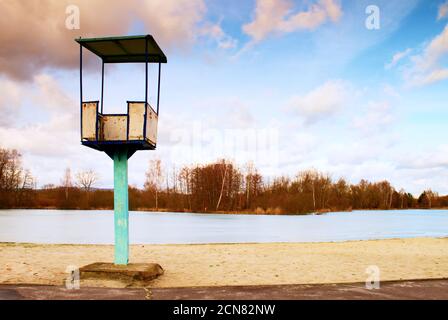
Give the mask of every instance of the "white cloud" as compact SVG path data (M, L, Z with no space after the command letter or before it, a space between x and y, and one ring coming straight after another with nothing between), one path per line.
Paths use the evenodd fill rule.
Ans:
M400 98L401 96L399 92L392 86L388 84L385 84L383 87L383 92L388 96L394 98Z
M334 80L326 82L322 85L301 96L295 96L290 99L289 104L289 108L297 112L304 117L305 122L309 123L330 116L342 108L347 104L351 94L351 90L349 84L341 80Z
M338 1L332 0L320 0L316 3L311 4L305 10L292 13L293 5L291 1L287 0L257 0L256 4L254 21L243 25L243 31L252 38L253 43L259 42L272 33L286 33L301 30L311 30L316 28L329 20L336 23L342 15L342 9Z
M183 164L202 163L224 157L231 159L240 164L250 160L263 165L275 165L274 161L269 161L269 159L278 155L276 151L278 146L277 136L279 131L278 125L272 122L264 123L257 122L251 111L251 105L237 98L224 98L216 97L204 102L204 109L200 116L196 113L179 114L169 117L164 117L160 124L159 140L163 142L163 147L166 151L164 161L175 164L179 166Z
M417 154L411 158L407 157L402 160L402 168L411 169L432 169L437 168L448 169L448 144L443 144L445 145L440 145L436 147L433 151Z
M417 67L424 71L428 70L432 68L436 67L441 57L448 53L448 24L442 32L429 42L429 43L424 49L422 55L414 57Z
M39 74L34 77L34 82L37 92L34 96L33 99L37 105L41 106L44 108L50 109L53 113L57 113L72 114L77 110L78 103L76 101L69 97L67 93L63 91L56 79L51 76L47 74Z
M42 0L30 6L30 0L15 0L13 1L0 1L0 11L5 19L0 19L0 44L0 72L4 73L13 78L31 80L35 73L40 72L46 67L63 68L74 68L78 66L78 57L79 51L74 39L80 36L85 37L121 35L128 33L137 22L142 23L147 31L152 34L165 51L175 48L186 48L196 41L205 22L206 6L204 0L136 0L131 3L125 1L93 0ZM65 21L68 16L65 9L69 5L77 5L80 10L80 30L70 30L66 28ZM217 36L220 45L224 47L233 45L222 31L219 35L215 33L210 36ZM90 63L87 59L86 66Z
M130 6L127 2L121 2L121 10L130 10L130 8L134 8L136 15L140 17L148 30L165 45L170 47L188 44L195 41L200 27L200 23L204 18L206 11L206 6L204 0L152 0L142 2L140 7L137 5Z
M15 104L12 105L16 107L25 100L24 108L32 108L32 114L36 115L35 119L31 119L31 123L23 123L19 114L5 124L0 123L0 135L1 147L14 148L30 154L52 157L53 156L63 157L68 155L67 152L71 146L78 144L79 138L76 103L67 94L59 84L56 79L47 74L40 74L35 76L33 83L6 81L0 87L0 91L4 89L14 96ZM44 111L49 111L49 116L36 117ZM0 96L1 105L5 103L5 94Z
M218 45L219 48L224 49L231 49L236 47L238 43L237 39L232 38L232 37L225 33L220 25L221 24L206 24L200 31L200 35L203 36L207 36L214 40Z
M448 69L437 69L430 72L431 73L413 75L415 76L411 80L413 85L422 86L431 84L448 78Z
M439 6L438 12L438 15L437 20L440 20L444 18L448 17L448 2L446 2L442 4Z
M389 69L397 65L399 61L406 57L411 53L412 50L413 49L409 48L405 50L394 54L391 61L385 65L385 69Z
M413 65L405 71L405 77L406 81L409 86L421 86L426 85L443 80L448 78L448 68L441 67L441 61L448 53L448 24L442 32L430 41L424 48L420 54L412 57Z
M0 82L0 126L4 126L8 127L15 122L21 106L21 97L23 93L23 88L16 83L10 80L6 79L2 79Z
M429 149L414 152L411 157L404 153L398 153L395 160L396 164L396 173L402 184L405 189L410 190L417 196L424 190L429 188L442 194L448 194L448 188L446 182L448 178L447 170L448 166L448 144L432 144Z
M112 177L109 173L110 160L103 154L96 151L90 150L80 145L79 126L79 117L77 105L60 85L58 79L46 74L39 74L33 78L33 82L22 82L3 79L0 83L0 107L5 104L9 106L9 101L15 101L14 107L21 105L23 112L18 112L11 110L14 116L9 118L6 124L0 121L0 148L16 149L23 154L24 167L30 170L37 180L39 186L49 183L58 183L64 171L65 167L70 166L73 172L83 168L93 168L99 172L102 178L101 186L112 186ZM6 109L1 108L2 115L1 120L6 120ZM8 94L14 98L5 100Z
M66 157L70 155L67 152L71 146L79 145L79 135L75 130L71 130L76 119L70 115L54 117L47 122L11 128L0 127L0 135L1 147L17 149L28 154L37 155L48 157Z
M370 101L367 106L367 109L362 115L354 117L353 124L354 127L361 130L366 133L378 132L385 129L383 128L388 125L392 122L393 118L391 111L390 104L386 101L376 102Z

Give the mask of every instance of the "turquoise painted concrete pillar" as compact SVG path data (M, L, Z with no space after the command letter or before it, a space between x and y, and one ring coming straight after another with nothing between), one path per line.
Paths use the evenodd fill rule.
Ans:
M120 148L115 150L113 159L114 161L114 214L115 238L114 263L117 264L124 265L128 264L129 252L129 229L128 198L128 155L127 148Z

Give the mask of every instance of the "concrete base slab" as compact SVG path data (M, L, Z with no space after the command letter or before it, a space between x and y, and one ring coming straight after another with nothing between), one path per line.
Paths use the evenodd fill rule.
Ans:
M90 264L80 268L80 279L82 283L91 280L98 281L112 281L120 283L125 286L145 286L152 280L163 274L164 271L160 265L155 263L131 263L127 265L116 265L112 263L97 262L97 263Z

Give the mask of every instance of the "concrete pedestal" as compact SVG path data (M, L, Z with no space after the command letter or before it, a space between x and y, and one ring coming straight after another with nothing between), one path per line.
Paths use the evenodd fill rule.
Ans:
M83 281L87 280L108 281L118 282L125 286L144 286L154 279L163 274L164 271L160 265L155 263L132 263L125 265L119 265L111 263L105 263L100 262L96 263L90 264L80 268L80 280Z

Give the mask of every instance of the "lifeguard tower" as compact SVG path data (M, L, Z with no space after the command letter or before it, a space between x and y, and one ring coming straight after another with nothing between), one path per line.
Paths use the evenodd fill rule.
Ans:
M80 92L81 144L99 151L104 151L114 162L114 213L115 235L115 253L114 264L119 265L127 265L129 257L128 188L128 159L138 150L155 150L157 142L157 128L159 111L160 91L160 82L161 64L167 62L167 58L151 35L111 37L99 38L80 38L74 40L80 44ZM111 63L145 63L145 91L142 95L142 101L127 101L126 113L116 114L108 114L104 112L103 98L104 94L104 65ZM102 62L101 81L101 95L98 101L83 101L83 47L100 58ZM148 63L158 64L157 90L157 103L155 108L148 103Z

